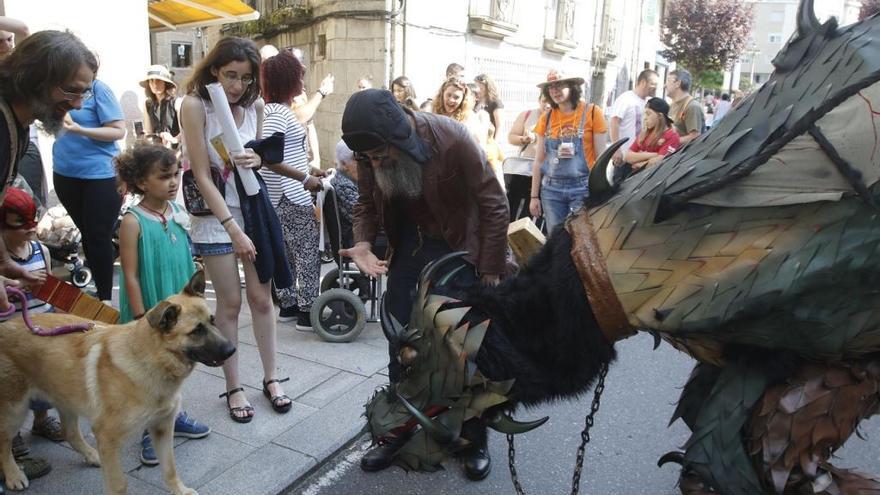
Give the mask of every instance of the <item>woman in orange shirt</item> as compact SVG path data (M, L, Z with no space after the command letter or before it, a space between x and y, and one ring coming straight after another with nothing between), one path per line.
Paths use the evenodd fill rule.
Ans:
M529 210L533 216L544 215L548 233L565 220L568 214L581 207L587 194L589 170L606 145L606 126L603 113L598 106L581 101L583 78L563 76L551 69L546 81L538 85L551 107L539 120L535 128L536 140L536 153L533 169Z

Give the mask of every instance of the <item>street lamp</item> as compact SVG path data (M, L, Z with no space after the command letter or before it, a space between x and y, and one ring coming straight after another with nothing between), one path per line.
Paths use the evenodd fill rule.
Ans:
M761 53L757 46L753 43L750 48L746 52L751 56L750 77L750 87L755 85L754 75L755 71L755 65L757 56Z

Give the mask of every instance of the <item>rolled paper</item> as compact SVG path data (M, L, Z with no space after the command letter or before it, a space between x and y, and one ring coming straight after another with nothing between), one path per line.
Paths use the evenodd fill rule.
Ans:
M238 153L243 152L244 148L242 143L224 89L218 81L207 85L206 88L214 108L214 112L220 125L222 132L221 138L224 146L230 156L234 153ZM247 196L253 196L259 193L260 187L254 172L250 169L238 167L239 175Z

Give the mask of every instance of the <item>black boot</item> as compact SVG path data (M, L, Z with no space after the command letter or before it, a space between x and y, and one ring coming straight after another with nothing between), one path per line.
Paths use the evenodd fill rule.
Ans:
M411 432L394 438L386 443L380 445L376 445L367 450L361 459L360 465L362 470L369 472L374 472L383 470L392 465L394 454L411 438Z
M467 478L474 481L478 481L487 477L491 470L491 459L487 447L482 447L469 454L464 457L464 470Z
M486 425L480 419L472 419L465 422L462 427L462 438L467 439L471 444L460 453L459 457L463 461L464 471L467 477L471 480L478 481L484 479L489 473L491 469L491 461L488 449L488 433Z

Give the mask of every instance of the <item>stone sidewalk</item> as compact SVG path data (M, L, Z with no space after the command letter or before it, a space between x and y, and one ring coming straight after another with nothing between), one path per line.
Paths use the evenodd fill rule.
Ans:
M326 343L313 332L296 331L293 324L278 324L278 377L291 377L283 389L293 400L293 410L283 415L275 413L261 391L262 371L247 306L244 302L240 320L240 361L242 378L250 401L256 409L254 420L248 424L236 424L229 418L224 400L216 397L225 390L222 369L199 365L184 385L183 404L189 414L212 428L212 433L202 440L175 439L175 454L180 475L184 483L204 494L274 495L286 489L359 434L364 424L362 407L376 388L387 382L387 345L378 323L369 323L355 342L344 344ZM32 481L25 494L100 494L103 488L100 468L90 467L66 442L58 444L30 435L30 417L21 433L30 444L34 455L48 459L53 468L50 474ZM129 494L167 494L159 467L144 467L139 463L139 434L128 441L122 453L123 466L127 474ZM96 444L87 423L83 422L83 431L90 444ZM209 284L208 299L213 303Z

